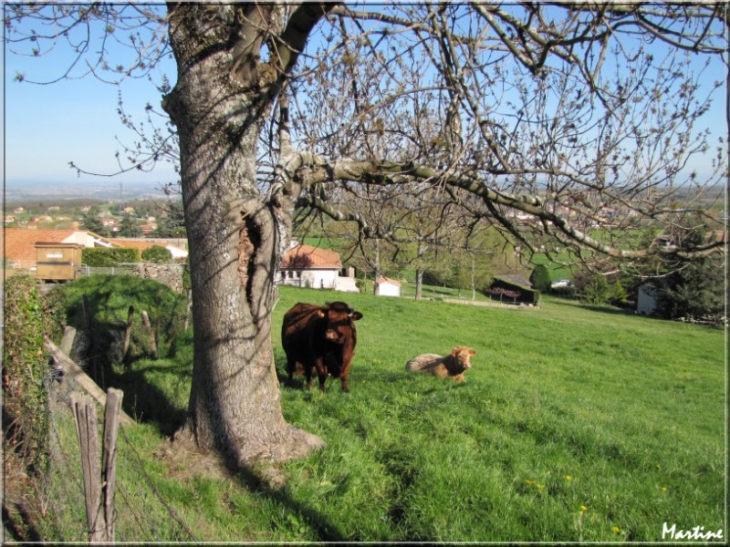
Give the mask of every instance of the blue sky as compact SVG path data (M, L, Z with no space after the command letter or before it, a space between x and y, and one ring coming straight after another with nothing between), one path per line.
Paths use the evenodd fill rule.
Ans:
M121 125L117 112L118 87L103 83L90 76L76 80L65 80L49 85L38 85L14 80L15 73L23 73L31 80L52 80L61 74L70 59L68 52L60 50L50 55L36 58L20 57L9 52L6 47L4 59L5 138L4 142L6 186L10 187L30 182L66 183L71 182L107 183L117 185L121 182L148 182L152 188L178 179L169 164L160 164L152 173L132 172L111 178L83 175L79 178L74 170L69 167L71 160L87 171L110 174L119 170L114 153L123 149L115 137L131 145L134 141L134 135ZM127 80L122 86L126 110L138 121L144 120L144 107L148 102L159 108L161 97L152 84L145 80ZM721 93L716 96L712 110L707 117L712 126L712 143L717 143L717 136L727 136L725 104ZM175 68L173 60L163 62L157 74L165 73L174 81ZM713 80L726 78L724 73L706 74L708 85ZM718 73L723 71L722 64L716 62ZM700 166L695 166L701 174L704 170Z
M83 175L79 178L74 170L69 167L71 160L87 171L110 174L119 170L114 153L123 149L115 137L131 145L134 141L134 134L121 125L117 110L119 87L101 82L90 76L75 80L64 80L48 85L39 85L15 80L16 73L24 73L29 79L48 80L58 76L69 59L67 54L50 55L46 57L26 58L11 54L6 50L4 58L5 144L5 173L7 186L29 182L85 182L117 184L121 182L149 182L151 186L178 179L170 166L162 164L151 173L132 172L112 178ZM158 108L162 97L148 80L126 80L121 87L126 109L138 121L143 121L145 104L149 102ZM166 71L174 78L174 63L167 61Z

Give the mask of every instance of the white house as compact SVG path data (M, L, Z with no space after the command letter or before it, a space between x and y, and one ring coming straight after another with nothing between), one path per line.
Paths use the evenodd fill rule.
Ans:
M339 254L334 251L319 248L304 244L294 243L281 262L279 284L300 287L337 290L348 292L359 292L354 283L354 278L340 277L342 266Z
M377 284L376 291L376 295L381 296L386 296L401 297L401 283L395 280L382 276L381 276Z

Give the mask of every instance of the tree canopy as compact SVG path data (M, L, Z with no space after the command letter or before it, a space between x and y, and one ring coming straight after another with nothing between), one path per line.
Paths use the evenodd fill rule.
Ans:
M723 3L695 4L433 4L381 5L349 2L272 7L253 3L231 8L200 8L211 24L228 25L232 47L229 74L240 78L255 69L271 98L280 100L281 109L267 113L268 130L262 135L258 166L262 191L270 191L286 163L308 169L298 204L307 215L314 211L358 223L362 236L397 241L399 236L390 224L364 214L364 202L390 202L386 185L397 185L397 193L418 200L428 188L442 189L443 199L457 206L462 214L494 226L530 251L539 235L549 234L552 250L567 247L631 261L657 252L671 260L720 249L718 242L691 248L656 240L641 248L620 238L641 227L671 225L681 215L706 212L711 189L725 184L727 157L726 135L710 135L706 117L712 98L720 97L728 78L714 70L725 67L727 8ZM60 77L91 75L111 82L143 77L169 52L168 15L161 5L9 5L5 16L11 50L41 56L57 47L71 48L78 58ZM139 135L146 147L128 149L129 168L153 164L166 156L178 162L174 128ZM268 18L284 18L290 22L279 38L262 34L249 42L242 37L247 29L264 29ZM595 237L596 225L612 227L612 238ZM167 77L157 87L164 94L173 88ZM127 46L121 59L109 57L121 51L111 43ZM535 220L527 225L515 219L524 213ZM278 71L287 77L275 80L265 71ZM316 32L299 35L299 24ZM410 234L411 242L426 237ZM36 81L25 74L16 79Z

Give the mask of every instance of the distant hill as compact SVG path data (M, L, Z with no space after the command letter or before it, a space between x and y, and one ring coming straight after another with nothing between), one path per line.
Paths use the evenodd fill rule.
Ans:
M7 181L5 187L5 202L9 203L33 200L53 200L85 198L109 201L124 201L141 198L164 198L160 183L140 182L124 182L105 180L101 181L81 181L68 183L25 181L21 183Z

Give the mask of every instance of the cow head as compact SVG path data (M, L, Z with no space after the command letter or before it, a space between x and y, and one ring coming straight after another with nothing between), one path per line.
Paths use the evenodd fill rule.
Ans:
M325 333L325 338L333 343L344 344L348 336L350 336L354 328L352 322L360 319L364 316L355 310L347 304L343 302L328 303L317 311L319 316L327 321Z
M452 350L451 354L455 359L458 364L463 368L461 369L467 369L471 368L470 357L476 355L476 351L468 347L462 346L458 346Z

